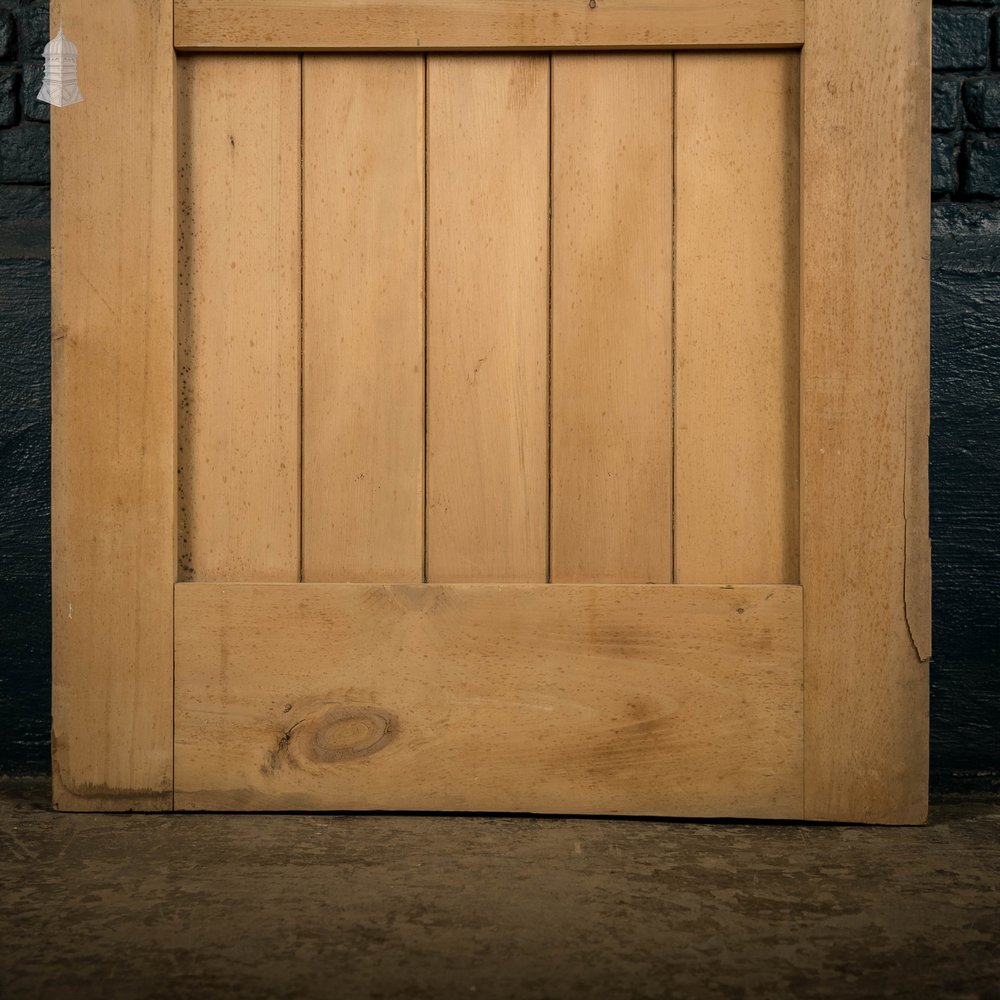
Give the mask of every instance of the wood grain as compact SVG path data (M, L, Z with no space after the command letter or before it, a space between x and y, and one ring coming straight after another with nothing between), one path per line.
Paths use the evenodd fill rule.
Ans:
M53 35L60 20L85 57L80 69L85 102L52 116L52 504L53 802L58 810L169 810L172 800L172 627L176 527L175 254L175 59L171 44L172 4L150 0L137 16L133 2L114 0L95 6L80 0L52 4ZM143 122L140 129L124 129L122 122Z
M672 56L657 54L571 55L552 56L552 169L551 578L553 582L671 582L671 469L672 145L673 133Z
M179 62L180 235L179 310L180 396L179 461L181 575L182 579L284 581L299 579L300 248L300 62L296 56L200 56Z
M569 0L494 0L488 5L472 0L183 0L176 0L175 42L179 49L341 49L354 50L445 49L678 48L690 46L798 46L803 39L803 0L613 0L602 0L594 6Z
M799 362L799 88L799 56L793 53L702 53L677 55L676 226L676 349L675 556L677 583L792 583L798 580L799 514L798 366Z
M419 582L423 579L424 337L424 59L418 56L387 57L307 56L303 62L304 195L303 292L303 578L308 581Z
M428 56L427 429L427 579L437 582L537 582L546 580L548 516L548 320L549 59L536 56Z
M176 592L177 738L177 807L203 809L420 809L723 816L796 817L801 813L801 591L796 587L529 586L180 585Z
M805 814L815 819L902 823L923 822L927 810L928 689L926 637L928 633L927 468L929 293L929 0L868 0L861 4L838 1L808 5L803 70L802 580L805 598Z

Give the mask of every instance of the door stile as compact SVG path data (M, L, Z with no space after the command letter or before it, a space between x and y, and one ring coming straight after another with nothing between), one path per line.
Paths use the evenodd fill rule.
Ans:
M916 824L926 819L928 763L929 556L927 486L929 287L929 162L930 0L813 0L806 4L806 30L802 61L803 131L802 143L801 564L804 604L806 815L807 819Z
M61 810L166 810L172 807L173 594L176 569L176 98L171 0L89 2L65 0L51 7L52 33L62 24L81 52L81 82L86 102L52 114L52 505L53 803Z

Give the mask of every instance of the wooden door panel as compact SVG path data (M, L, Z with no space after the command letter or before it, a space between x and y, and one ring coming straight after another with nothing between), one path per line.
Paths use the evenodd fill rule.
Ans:
M766 504L794 495L795 367L796 180L794 55L306 56L301 59L302 113L264 136L250 162L206 174L212 158L185 146L185 252L199 263L183 271L190 318L181 324L206 406L182 410L182 441L212 442L201 463L219 492L209 512L241 523L228 528L237 557L255 482L266 487L277 455L262 447L278 376L301 362L302 580L286 588L240 558L176 591L176 789L180 808L420 808L798 816L801 802L801 593L785 587L665 587L674 580L771 583L795 554L794 532ZM222 154L278 106L264 97L240 118L227 110L225 80L247 85L262 71L294 78L294 58L213 58L184 75L184 137ZM232 267L238 244L259 242L262 181L301 136L302 271L271 272L275 247L257 247L260 272ZM302 294L302 356L289 352L280 371L225 330L256 332L262 299L291 300ZM244 427L244 436L214 437L206 415ZM270 327L271 341L296 347L294 326ZM739 132L745 120L765 136L746 148ZM247 63L242 76L226 74L228 62ZM749 96L725 100L749 80ZM674 566L674 535L685 557ZM292 471L300 457L285 441Z
M297 580L298 477L301 464L302 578L316 581L463 582L794 582L797 578L797 398L798 148L797 55L776 53L677 55L664 54L560 55L542 56L304 57L302 260L282 269L291 240L264 245L285 216L258 192L277 164L295 191L291 159L297 131L293 57L199 57L182 61L182 143L181 553L185 579ZM245 110L249 164L236 159L237 111L227 119L225 98L281 66L285 77L284 116L267 118L267 95ZM278 123L271 142L250 140L260 121ZM302 292L302 361L294 322ZM231 173L213 167L218 152L229 156ZM298 405L302 412L301 457L295 450ZM301 400L293 378L301 362Z
M801 816L801 590L796 587L740 587L480 585L415 586L179 584L176 590L176 804L192 809L429 809L784 817Z
M676 312L675 553L677 583L790 583L798 581L799 230L799 56L795 53L678 53L676 109Z
M242 57L208 56L179 61L179 302L178 325L179 383L178 457L179 562L181 579L288 581L299 580L300 540L299 455L300 375L300 62L297 56L258 55Z
M549 61L543 56L432 56L427 58L427 459L426 564L429 582L544 582L547 574L548 496L548 323Z
M430 808L769 816L916 823L926 817L928 604L926 218L929 0L706 0L541 0L419 0L151 0L146 4L68 0L58 9L89 58L87 101L53 120L53 796L59 808ZM298 52L176 56L173 48ZM148 128L114 129L123 105Z
M302 535L303 579L308 581L421 582L424 562L424 63L420 58L313 56L303 59L303 330Z
M553 582L670 582L672 578L672 320L673 58L662 54L597 55L569 54L552 57L551 575Z

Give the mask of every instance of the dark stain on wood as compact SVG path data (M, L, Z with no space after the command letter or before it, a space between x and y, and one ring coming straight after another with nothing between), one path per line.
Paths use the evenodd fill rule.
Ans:
M83 781L74 784L65 780L54 762L52 792L53 806L57 811L72 812L162 812L172 808L173 787L157 788L117 788L101 783Z

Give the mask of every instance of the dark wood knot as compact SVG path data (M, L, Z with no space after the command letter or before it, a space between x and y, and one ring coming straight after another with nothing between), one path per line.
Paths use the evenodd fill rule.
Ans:
M386 746L395 736L398 727L395 717L386 710L375 708L332 708L323 713L311 726L312 733L309 748L309 755L314 761L322 763L335 763L355 760L371 755Z

